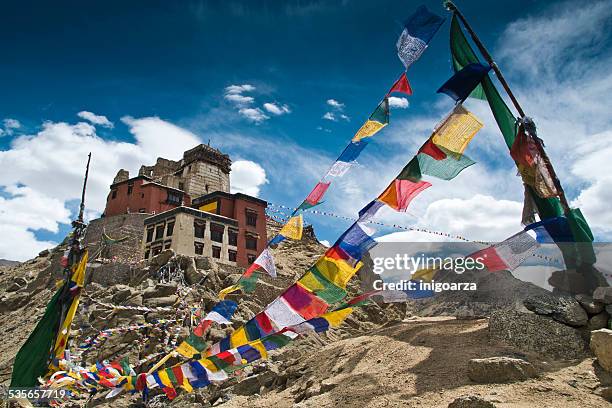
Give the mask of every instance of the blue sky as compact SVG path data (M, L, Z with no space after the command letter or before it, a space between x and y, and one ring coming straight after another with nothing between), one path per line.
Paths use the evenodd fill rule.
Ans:
M0 258L23 259L62 237L75 210L84 153L94 151L93 178L88 200L91 217L101 210L112 178L120 166L135 172L141 163L152 163L157 155L176 159L181 151L200 141L224 150L239 164L232 177L233 186L278 204L298 205L404 69L394 51L402 21L424 2L404 1L120 2L91 3L59 2L28 8L16 2L3 5L0 41L4 61L0 66L0 118L4 124L0 138L0 224L13 238L0 243ZM583 209L602 238L612 230L612 215L600 213L607 199L606 178L580 177L599 161L607 165L592 141L610 139L610 48L610 1L591 2L575 12L569 2L522 1L486 2L465 1L459 5L499 62L527 110L536 120L570 196ZM494 122L483 103L471 100L468 105L486 124L467 152L478 163L451 182L433 182L434 186L411 206L409 214L382 213L383 221L430 227L482 239L501 239L520 228L521 185ZM393 108L390 126L374 137L360 161L360 165L332 186L321 209L350 216L377 194L407 162L435 124L453 104L451 100L434 92L451 75L447 21L408 75L414 91L407 108ZM333 241L349 222L310 216L320 238ZM435 13L448 17L439 0L425 3ZM227 91L232 86L243 86L242 91Z

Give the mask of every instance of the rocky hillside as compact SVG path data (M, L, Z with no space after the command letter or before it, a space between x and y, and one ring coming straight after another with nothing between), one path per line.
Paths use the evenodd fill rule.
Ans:
M598 407L606 405L604 397L610 398L612 381L608 370L612 370L612 331L605 330L612 307L612 292L604 287L594 297L556 297L538 287L516 279L509 273L490 274L445 276L445 280L476 280L480 289L472 294L445 293L428 300L398 304L372 304L359 309L339 328L323 334L313 334L271 354L271 359L243 369L227 382L180 396L171 403L160 393L152 393L152 406L204 407L209 406L359 406L480 407L541 406ZM213 262L207 258L189 258L166 250L149 262L136 262L130 252L116 248L115 253L129 255L91 260L87 273L87 286L73 327L76 331L71 347L73 354L87 338L95 338L102 329L151 324L147 328L111 334L80 354L85 364L109 358L127 357L138 373L145 371L188 333L189 308L202 305L208 310L217 300L217 291L236 282L243 270ZM60 246L22 264L0 268L0 330L12 339L0 344L0 383L9 383L13 358L41 316L53 292L56 279L60 277L59 259L64 248ZM275 279L265 276L252 294L228 296L240 303L233 327L243 324L298 278L325 250L310 229L302 241L288 241L274 251L279 276ZM99 394L89 402L89 406L139 406L139 396L124 395L109 401ZM368 280L368 264L349 287L351 294L360 294L362 281ZM233 330L216 326L207 335L209 341L217 341ZM598 363L589 348L591 332L597 335L595 348ZM278 231L279 224L269 221L269 235ZM159 309L146 312L134 309L142 307ZM73 403L85 405L85 398Z

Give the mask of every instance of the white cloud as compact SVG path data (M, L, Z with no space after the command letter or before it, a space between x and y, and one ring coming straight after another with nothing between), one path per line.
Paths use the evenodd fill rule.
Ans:
M250 104L254 102L254 98L250 96L246 96L239 94L226 94L224 97L225 99L230 101L238 105L245 105Z
M320 240L319 243L328 248L332 246L331 245L329 241L327 240Z
M291 113L291 111L287 105L285 104L282 105L273 103L264 103L263 106L267 111L275 115L281 115Z
M239 110L239 114L243 116L248 120L257 124L258 124L270 118L259 108L243 108Z
M16 119L9 118L5 118L3 121L3 128L4 129L0 128L0 137L5 136L5 135L9 136L13 135L15 130L21 128L21 123Z
M342 111L345 106L345 104L338 101L334 99L328 99L326 102L328 105L337 110L338 110Z
M340 114L340 118L347 121L351 121L350 120L349 116L348 116L344 114Z
M128 125L136 143L107 141L97 136L93 126L83 122L75 124L46 122L38 133L19 137L13 140L9 150L0 151L0 187L4 188L6 197L0 199L0 226L16 233L0 233L0 258L15 259L15 254L19 254L19 259L27 259L53 243L37 241L32 232L38 230L57 231L59 223L69 223L70 215L66 205L67 201L80 199L82 180L88 152L93 152L86 201L87 213L101 213L104 208L109 186L119 168L127 169L135 176L141 164L153 164L158 156L178 160L184 151L201 142L194 134L156 117L138 118L124 117L123 121Z
M409 105L409 103L407 99L403 97L393 97L393 96L388 98L389 106L392 108L397 108L406 109Z
M227 94L240 94L244 92L251 92L255 90L255 86L248 84L244 84L242 85L231 85L225 88L226 95Z
M324 119L332 121L337 121L337 119L333 113L331 112L327 112L321 117Z
M265 170L258 164L252 161L244 160L238 160L232 163L230 177L230 181L232 193L238 192L257 197L259 194L261 186L268 183Z
M113 128L114 124L110 121L109 121L107 117L103 115L97 115L91 112L87 111L82 111L77 114L77 116L90 122L95 125L98 125L109 128Z

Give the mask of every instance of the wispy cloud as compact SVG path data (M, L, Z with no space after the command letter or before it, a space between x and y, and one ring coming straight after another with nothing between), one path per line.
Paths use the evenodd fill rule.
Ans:
M77 113L77 116L88 121L93 124L108 128L113 128L114 124L104 115L98 115L93 113L89 111L82 111Z
M268 102L263 104L264 109L270 113L279 116L285 114L291 113L291 111L289 107L285 104L281 104L273 103Z
M241 108L238 113L243 116L248 120L256 124L258 124L270 118L270 117L265 114L260 108Z
M17 119L9 118L5 118L2 123L4 127L0 128L0 137L5 136L10 136L14 134L16 129L17 129L21 128L21 124Z
M327 105L328 105L337 110L343 110L345 106L346 105L334 99L329 99L326 101Z

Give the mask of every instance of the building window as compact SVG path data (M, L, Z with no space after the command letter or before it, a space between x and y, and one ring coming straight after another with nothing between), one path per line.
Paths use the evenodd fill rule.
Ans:
M150 254L150 249L147 249L144 254L144 258L145 260L149 258Z
M179 182L178 185L178 189L180 190L184 190L184 184L183 182Z
M115 199L117 195L117 190L112 190L111 193L111 199Z
M176 205L180 205L182 201L182 194L172 191L168 191L167 199L167 203L170 204Z
M157 246L153 248L152 249L152 255L155 256L162 252L162 246Z
M219 243L223 242L223 236L225 227L222 225L216 224L212 224L211 222L211 240L215 242L219 242Z
M171 241L166 241L164 244L164 249L170 249L171 247Z
M131 195L133 191L133 184L128 184L127 193L129 195Z
M173 235L173 231L175 223L174 222L170 222L167 224L166 235L167 236L171 236Z
M235 230L229 229L228 232L228 244L233 246L237 246L238 232Z
M249 235L247 235L246 238L246 248L250 250L257 250L257 238Z
M194 221L194 236L197 238L204 238L205 230L205 223L200 221Z
M209 190L209 185L207 184L205 184L205 190L208 194Z
M221 248L217 246L212 246L212 257L215 258L220 259L221 255Z
M146 242L152 242L153 238L154 228L148 228L147 231L147 235Z
M155 232L155 240L158 240L163 238L164 232L164 226L163 224L157 226Z
M249 226L256 227L257 225L257 213L252 211L247 210L246 215L246 224Z
M254 263L256 259L256 255L254 254L247 254L247 261L249 265Z
M204 251L204 244L196 242L194 244L194 250L196 255L203 255Z
M231 262L236 262L237 258L237 252L234 250L228 250L228 260Z

